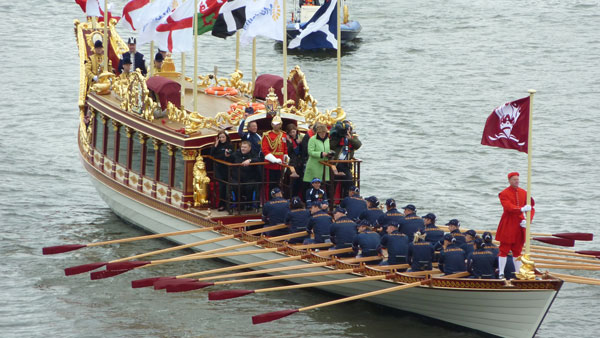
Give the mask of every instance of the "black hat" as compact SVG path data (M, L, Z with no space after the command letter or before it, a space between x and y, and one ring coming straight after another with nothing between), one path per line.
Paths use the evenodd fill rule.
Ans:
M491 242L493 237L492 236L491 232L484 232L482 236L482 237L485 242Z
M94 44L94 48L101 48L103 47L103 43L102 40L96 40Z
M478 249L482 248L483 244L484 244L484 240L482 238L478 237L477 236L474 240L474 243Z
M410 204L409 204L404 207L402 208L406 210L406 209L410 210L414 212L416 211L416 207L414 205Z
M128 38L127 42L128 46L130 44L136 44L136 38L134 37L129 37L131 38Z
M397 222L390 222L391 223L387 224L387 227L392 226L396 227L397 228L399 227L399 223Z
M453 225L457 227L460 227L460 223L458 219L452 219L445 225L449 226L447 225Z
M291 199L291 203L292 207L297 208L302 206L302 201L299 196L295 196Z
M312 207L315 206L320 208L322 204L321 201L317 201L319 200L308 203L311 204L308 206Z
M451 242L454 240L455 240L453 236L450 234L448 233L444 235L443 239Z
M424 216L422 216L422 218L426 218L431 220L434 221L436 220L436 215L432 213L429 213Z
M379 202L377 198L378 197L372 196L370 196L365 199L365 200L372 203L376 206L380 205L379 204Z
M468 235L469 235L473 237L476 237L477 235L476 231L471 229L469 230L468 230L463 234Z
M254 111L253 107L246 107L245 109L245 113L252 114L254 113Z
M369 226L370 228L371 224L367 219L363 219L358 222L358 226Z
M271 195L273 198L276 194L281 193L281 192L280 188L276 187L272 189L271 191Z
M359 192L359 188L353 185L348 189L353 192L357 192L357 193Z
M164 59L163 55L159 52L155 55L155 61L162 62Z
M387 207L388 206L392 207L396 206L396 203L394 199L390 198L388 199L387 199L385 203Z
M338 212L343 214L347 214L347 210L346 209L339 206L335 209L334 213L338 213Z
M125 57L124 59L123 57L123 62L124 66L126 64L132 64L132 62L130 58L129 57Z

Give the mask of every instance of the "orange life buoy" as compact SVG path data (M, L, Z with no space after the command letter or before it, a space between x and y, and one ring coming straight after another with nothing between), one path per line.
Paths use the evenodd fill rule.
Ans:
M250 105L246 103L231 104L229 112L233 112L237 110L245 111L245 109L249 106L253 107L254 112L256 112L259 110L264 110L266 106L262 103L258 102L254 102Z
M238 90L236 88L230 87L210 87L205 89L205 93L210 95L221 96L234 96L238 94Z

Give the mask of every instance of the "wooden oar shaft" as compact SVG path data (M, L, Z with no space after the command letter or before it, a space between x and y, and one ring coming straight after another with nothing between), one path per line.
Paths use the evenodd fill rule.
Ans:
M572 275L559 273L553 272L549 273L553 276L561 278L569 278L586 280L591 281L595 281L600 282L600 279L592 278L585 277Z
M272 226L271 226L253 230L249 231L246 232L246 234L254 235L255 234L262 233L270 231L282 229L287 228L287 225L285 224L280 224Z
M192 260L196 260L218 258L245 255L261 253L274 252L278 250L278 248L267 248L263 249L250 250L237 252L224 253L211 255L204 255L200 256L200 255L189 257L179 257L168 259L153 261L152 260L152 264L160 264L174 262L178 262Z
M297 245L293 245L291 246L292 248L300 250L305 249L310 249L325 248L330 247L334 244L330 243L314 243L316 244Z
M231 246L210 250L199 253L198 255L208 255L218 253L220 252L233 250L237 249L251 246L258 245L261 240L249 242ZM304 236L308 235L307 231L295 233L269 238L269 240L274 241L281 241Z
M476 230L474 231L478 234L482 234L486 232L489 232L494 235L496 234L496 230ZM554 234L542 233L533 233L532 231L531 236L546 236L551 237L549 236L554 236ZM439 225L435 225L438 227L443 230L448 231L448 227L447 226Z
M600 285L600 280L594 281L583 279L567 277L561 277L561 279L567 282L575 283L580 284L596 285Z
M291 270L306 269L326 266L331 262L320 262L322 263L302 264L292 266L275 268L250 271L238 273L234 273L222 275L212 276L197 279L199 280L197 281L212 280L230 278L247 276L261 274L265 274L273 272L287 271Z
M321 276L327 275L342 274L351 273L355 271L355 269L350 268L348 269L332 270L302 273L283 275L263 277L251 278L235 280L215 282L215 285L232 284L242 283L249 282L258 282L274 280L285 279L289 279L306 277Z
M387 278L387 275L375 275L377 276L372 276L352 278L348 279L319 282L300 284L285 286L266 288L254 290L255 293L271 292L303 288L316 287L331 285L335 285L351 283L362 282L366 281L379 280Z
M600 261L582 258L576 258L566 257L554 256L535 254L530 254L531 259L532 258L537 258L548 259L559 260L577 262L582 262L592 264L596 264L600 265Z
M291 261L304 259L301 256L289 256L291 257L286 257L278 259L271 260L244 264L209 270L192 273L181 275L175 276L178 278L187 278L204 275L224 272L237 270L255 267L264 265L275 264Z
M562 262L550 259L549 260L545 259L537 259L533 262L537 263L544 264L567 265L568 266L578 266L595 267L599 267L600 269L600 264L577 264L569 262Z
M574 257L591 258L596 259L596 257L591 255L586 255L575 253L551 250L539 249L532 249L532 252L543 253L553 254L558 255L570 256Z
M591 266L573 265L568 265L548 264L536 264L537 269L538 268L558 269L573 270L583 270L596 271L600 271L600 267Z

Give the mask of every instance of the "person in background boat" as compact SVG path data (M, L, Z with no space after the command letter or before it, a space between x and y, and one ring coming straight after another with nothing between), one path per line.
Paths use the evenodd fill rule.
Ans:
M388 224L392 222L400 223L404 216L402 213L397 210L396 205L396 201L391 198L387 199L385 204L386 208L386 212L378 218L377 222L380 226L384 227Z
M340 204L341 207L346 209L348 217L354 220L358 219L362 212L367 211L367 202L360 196L360 192L359 188L353 185L349 190L348 196L343 199Z
M409 244L409 240L406 235L398 231L399 225L397 222L392 222L387 225L386 230L387 233L382 236L380 242L381 249L387 250L388 258L386 262L381 263L381 265L390 265L403 264L407 263L407 259Z
M98 77L103 71L103 62L104 54L103 43L100 39L94 42L94 54L90 55L85 65L85 70L86 76L88 80L88 86L98 81ZM112 63L110 59L108 61L108 71L115 72L112 68Z
M139 52L137 52L136 47L136 38L130 37L127 42L128 47L129 51L122 54L122 57L119 62L118 69L121 74L124 68L124 60L129 59L133 63L132 70L134 73L136 69L140 69L143 76L146 76L147 72L146 66L145 64L144 55Z
M225 210L226 202L230 197L227 193L230 180L228 176L228 166L220 163L214 162L214 170L219 188L219 203L218 210L221 211ZM224 131L220 131L215 138L214 144L210 151L211 156L218 160L225 161L230 161L229 159L233 151L233 147L228 134Z
M450 235L454 238L456 238L456 245L460 247L464 244L465 244L466 240L465 235L461 233L459 229L460 227L460 223L458 219L451 219L446 225L450 231Z
M425 240L435 246L436 244L440 243L440 247L441 246L444 234L443 230L442 230L435 225L436 215L432 213L429 213L424 216L422 216L424 223L425 228L424 229L426 236Z
M316 201L323 202L327 200L327 196L326 192L321 188L322 181L317 177L315 177L311 182L312 187L307 190L305 195L305 199L307 204L307 206L309 206L314 202Z
M418 232L424 233L424 223L423 219L416 214L416 208L413 204L409 204L403 207L404 211L404 217L399 221L400 227L400 231L408 236L409 240L413 238L415 233Z
M311 215L307 228L308 232L313 235L313 239L308 239L304 241L304 244L308 244L330 242L330 233L332 224L333 224L331 216L324 210L321 207L321 202L315 200L310 207L310 211Z
M335 244L335 249L339 249L351 247L354 237L357 233L357 225L354 221L347 217L347 212L345 209L338 206L335 210L333 214L334 222L331 228L330 232L330 236L331 242ZM339 255L341 257L348 257L353 256L353 252L352 253Z
M316 134L309 139L307 149L309 157L307 162L303 180L305 182L311 182L316 177L323 181L329 181L329 170L325 170L325 177L323 177L324 165L319 162L324 161L332 158L334 154L330 149L330 142L328 134L327 126L318 122L315 127Z
M290 202L290 210L287 214L285 218L285 223L288 225L290 233L294 233L306 231L311 217L310 211L306 210L304 205L302 201L298 196L293 196ZM302 243L309 237L307 236L289 239L291 240L287 241L292 244Z
M250 142L253 150L257 155L261 155L262 151L261 147L262 143L261 136L257 134L258 126L256 121L252 121L248 123L247 127L248 131L244 133L245 122L248 117L254 113L253 107L247 107L245 110L244 119L240 123L238 130L238 134L242 140L246 140Z
M289 158L290 158L289 165L294 167L297 174L302 177L304 173L304 160L302 156L302 150L301 146L304 135L298 133L297 125L291 123L286 126L287 140L287 146ZM291 187L291 196L300 196L303 190L303 180L299 178L292 178L290 183Z
M466 262L465 264L466 256L465 251L457 245L457 238L448 233L444 235L444 248L440 251L439 265L439 269L446 275L467 271L466 268Z
M367 220L370 224L375 225L377 224L378 220L384 213L379 207L379 203L378 199L374 196L370 196L365 199L367 202L367 209L360 214L359 219L362 220Z
M491 232L485 232L481 235L484 242L484 248L489 251L493 253L494 257L498 257L499 253L499 247L493 243L493 237ZM507 257L506 265L503 272L503 276L511 276L515 272L515 268L512 254L508 254ZM498 270L498 276L500 273Z
M132 63L129 57L125 57L127 58L123 58L120 62L122 68L121 69L121 73L119 76L120 79L129 79L129 78L131 74Z
M367 221L361 221L358 225L358 233L354 237L352 243L352 247L357 258L364 257L369 257L376 256L380 254L380 241L381 237L377 233L373 231L370 225ZM371 262L368 264L375 264L375 262Z
M469 230L468 230L464 233L466 242L462 246L463 249L467 255L467 256L474 251L474 240L477 236L476 231L471 229Z
M342 122L337 122L332 128L330 134L330 144L331 150L335 152L332 160L350 160L354 159L354 152L360 148L362 144L357 135L353 133L352 127L350 121L344 121ZM351 171L351 164L343 162L335 164L339 175L338 179L341 180L341 195L345 196L350 186L354 184Z
M265 223L264 227L267 227L281 224L285 224L285 220L287 215L290 210L289 201L283 198L280 188L276 187L270 191L271 200L267 202L263 205L262 219ZM284 235L288 233L288 228L270 231L266 234L269 236L277 236Z
M498 261L492 252L485 248L484 240L479 237L475 237L471 245L475 247L467 257L467 270L472 274L472 278L482 279L480 278L491 279L496 277L495 271L498 265Z
M521 262L516 259L520 256L525 240L526 226L525 213L531 210L531 221L536 211L531 207L536 206L532 197L531 201L532 205L527 205L527 191L519 187L519 173L511 171L508 175L509 186L498 195L503 208L503 213L498 226L496 234L496 240L500 241L499 254L499 268L501 272L500 278L504 277L503 271L506 265L508 253L512 250L513 260L516 272L520 269Z
M431 270L434 257L434 248L432 244L426 240L426 233L422 233L418 231L414 235L413 242L409 244L407 257L408 263L411 267L408 271L418 271Z
M233 181L239 184L240 195L238 200L247 201L255 202L252 204L246 204L246 209L258 209L259 205L258 203L259 199L258 184L260 181L260 169L258 165L249 165L252 163L262 162L262 158L252 151L251 145L249 141L243 140L240 145L240 149L234 152L228 160L234 163L241 164L241 167L233 167L231 170ZM231 188L236 197L239 191L235 188Z
M154 75L160 72L161 72L163 64L164 58L163 54L159 53L161 52L156 53L154 60L153 71L153 73Z
M281 130L282 126L282 121L280 116L274 116L271 122L272 130L262 134L262 154L264 155L264 159L270 163L265 165L265 179L268 184L269 189L278 186L280 182L282 170L281 163L287 163L289 159L286 141L287 137L286 133ZM292 178L298 177L293 167L289 167Z

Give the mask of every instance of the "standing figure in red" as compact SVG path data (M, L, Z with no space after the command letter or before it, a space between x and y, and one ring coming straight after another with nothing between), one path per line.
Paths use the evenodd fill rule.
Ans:
M499 198L503 208L503 214L497 229L496 236L496 240L500 241L499 254L499 277L504 279L504 271L508 255L511 250L513 257L516 272L518 272L521 265L517 259L521 254L522 249L525 242L526 232L526 218L525 213L531 210L531 219L533 219L534 211L531 206L526 204L527 198L527 191L519 187L519 173L515 172L508 173L508 182L511 185L499 193ZM535 204L532 197L531 201L533 206Z
M281 130L282 126L282 121L279 115L273 117L271 124L272 128L273 129L262 134L262 152L266 161L271 162L265 165L265 180L269 189L264 189L267 194L272 188L279 186L279 182L281 178L282 168L281 163L286 164L289 160L287 145L287 134ZM293 167L289 167L293 177L298 177Z

